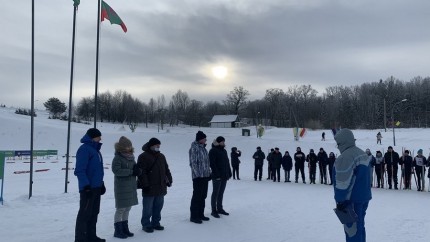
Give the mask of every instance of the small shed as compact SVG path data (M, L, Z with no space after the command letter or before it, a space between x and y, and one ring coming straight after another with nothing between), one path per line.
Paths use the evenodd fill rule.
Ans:
M239 122L240 124L238 115L214 115L212 119L209 123L211 124L211 128L234 128L240 126L239 124Z

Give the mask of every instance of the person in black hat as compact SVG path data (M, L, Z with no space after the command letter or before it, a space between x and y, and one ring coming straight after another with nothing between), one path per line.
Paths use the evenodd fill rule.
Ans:
M259 147L258 145L257 150L253 155L253 159L255 160L254 167L255 165L254 172L254 180L257 181L257 175L260 182L262 178L262 173L265 156L265 153L262 151L260 145Z
M105 193L106 189L103 182L104 172L102 155L100 151L102 145L101 140L101 132L95 128L89 128L81 140L82 144L77 151L76 156L76 164L74 172L78 179L80 198L80 205L76 221L75 234L75 241L95 241L102 242L106 240L99 238L96 234L96 230L97 218L99 213L101 196Z
M320 176L320 183L323 184L327 184L327 172L328 158L327 154L322 147L318 153L318 160Z
M306 160L308 163L310 180L310 184L315 184L316 176L316 167L318 159L317 155L315 154L313 149L310 149L310 153L307 155Z
M397 177L398 169L399 157L398 153L394 151L392 146L389 146L387 151L384 156L384 163L385 163L387 167L388 181L389 189L392 189L392 183L394 180L394 187L396 191L398 188L398 175Z
M151 233L155 230L164 230L164 227L160 225L161 213L164 203L164 197L167 193L167 187L172 186L172 176L167 163L166 158L160 151L161 142L156 138L152 138L142 147L143 153L138 156L137 166L142 170L142 174L138 176L139 184L141 184L142 190L142 216L141 220L142 228L146 233Z
M211 150L209 152L209 156L210 164L212 172L212 176L213 190L211 198L211 203L212 211L211 215L216 218L220 218L219 214L226 215L230 215L223 209L223 195L226 187L227 181L232 177L232 173L228 156L227 152L225 149L225 141L224 137L220 136L213 141Z
M271 166L272 170L272 176L273 182L277 182L276 181L280 182L280 171L282 160L282 155L280 152L278 147L277 146L271 156L271 160L272 162Z
M201 131L197 131L195 141L191 143L191 146L189 150L189 156L193 186L193 192L191 200L190 211L191 215L190 217L190 221L195 223L200 224L204 221L209 221L208 217L204 216L205 200L207 196L208 188L208 184L211 179L211 171L209 157L208 153L206 149L206 135Z

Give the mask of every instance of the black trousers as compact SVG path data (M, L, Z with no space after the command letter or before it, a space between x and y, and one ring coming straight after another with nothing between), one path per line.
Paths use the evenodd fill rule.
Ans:
M383 188L384 184L383 177L384 175L383 170L383 166L381 164L377 164L376 166L375 164L375 171L377 178L377 185L378 187L382 186Z
M405 189L409 189L411 188L410 184L411 176L411 167L407 167L409 168L405 168L404 173L404 181Z
M309 166L310 180L311 182L315 182L316 176L316 164L312 165Z
M205 204L205 200L207 197L209 178L202 178L201 177L193 179L193 191L190 208L191 216L192 219L201 219L204 215Z
M394 181L395 188L396 186L397 188L398 180L398 175L397 177L398 169L398 165L389 165L387 164L388 182L389 187L391 188L392 186L392 181Z
M415 166L415 171L417 179L418 189L419 190L425 189L424 188L424 184L425 180L424 182L425 176L425 168L424 168L421 166Z
M280 168L272 168L272 177L273 181L277 181L276 180L280 181Z
M272 167L270 163L268 165L268 178L266 179L272 179L273 176L272 171Z
M76 221L75 234L75 241L92 241L97 237L96 232L96 228L97 220L100 209L101 192L101 188L92 188L90 195L84 192L80 193L80 205Z
M295 166L295 178L296 182L298 179L299 171L300 171L302 177L302 181L305 182L305 176L304 167L304 163L296 163Z
M257 180L257 175L258 177L258 179L261 180L262 178L262 170L263 168L262 167L264 166L260 165L255 165L254 172L254 179Z
M320 164L323 162L320 162L319 165L320 176L320 180L321 184L323 183L327 183L327 164Z
M239 165L235 166L237 165L233 166L232 167L233 172L232 176L233 174L233 179L235 179L237 177L239 180Z

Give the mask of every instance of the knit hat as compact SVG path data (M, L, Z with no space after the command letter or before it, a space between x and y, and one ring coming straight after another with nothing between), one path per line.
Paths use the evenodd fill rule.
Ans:
M87 130L86 135L87 135L92 139L97 137L101 137L101 133L98 129L94 128L91 128Z
M127 138L125 136L121 136L118 142L114 145L116 153L117 152L133 152L134 150L133 145L132 147L132 142Z
M261 147L259 146L258 145L257 150L261 150Z
M148 141L148 147L151 147L155 145L161 144L160 140L158 140L158 139L154 137L152 138Z
M424 150L420 149L417 151L417 153L422 155L423 151Z
M198 131L196 134L196 139L194 140L199 141L206 138L207 137L202 131Z
M219 136L216 138L216 142L218 143L222 143L221 142L225 141L225 138L221 136Z
M409 154L410 153L409 150L405 150L404 153Z
M391 146L389 146L388 149L393 149L393 147Z

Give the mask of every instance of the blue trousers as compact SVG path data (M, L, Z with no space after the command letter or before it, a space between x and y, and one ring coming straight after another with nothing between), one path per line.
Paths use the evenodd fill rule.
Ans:
M147 196L143 195L142 204L143 205L141 223L143 228L154 227L160 225L161 215L161 211L163 207L164 203L164 196Z
M350 224L345 224L344 227L345 234L346 238L346 242L365 242L366 240L365 223L364 219L365 219L366 212L368 205L369 202L366 202L362 203L353 203L354 209L356 213L358 218L357 222Z
M226 186L227 180L212 180L213 186L213 191L211 197L211 207L213 212L216 211L222 211L223 209L223 197Z

